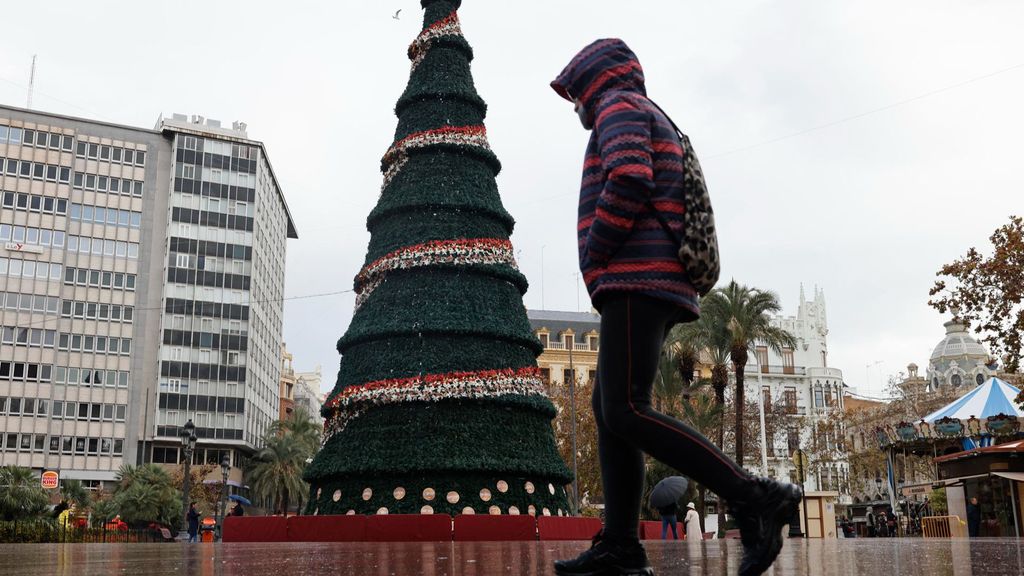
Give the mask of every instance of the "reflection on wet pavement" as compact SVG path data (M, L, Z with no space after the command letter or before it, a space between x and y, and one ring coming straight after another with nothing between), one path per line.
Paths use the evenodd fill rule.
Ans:
M575 555L589 544L584 542L444 542L436 543L334 543L200 544L24 544L0 546L0 576L78 576L140 574L147 576L183 575L208 576L322 576L326 574L379 576L404 575L445 576L528 576L552 574L552 560ZM932 540L930 539L788 540L777 563L767 574L831 576L878 575L961 576L1024 574L1024 544L1014 539ZM738 540L701 542L663 541L645 542L649 555L658 575L731 575L737 573L741 551Z

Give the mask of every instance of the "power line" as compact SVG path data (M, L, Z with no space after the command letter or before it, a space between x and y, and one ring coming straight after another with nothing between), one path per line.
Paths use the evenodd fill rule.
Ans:
M353 293L354 289L337 291L293 296L279 298L257 299L238 303L234 305L250 305L254 303L258 303L281 302L295 300L300 300L324 297ZM69 317L58 314L58 315L40 320L21 324L15 327L17 329L37 325L56 320L65 319ZM102 303L96 302L97 305L106 304L114 306L131 307L135 312L140 311L147 311L166 310L168 306L150 307L136 307L123 304ZM181 304L184 306L198 302L206 302L201 300L187 300ZM27 311L19 309L16 311L35 313L41 313L36 310ZM77 303L77 300L61 298L61 300L70 300ZM176 313L173 306L170 313ZM71 319L81 319L73 316L72 315ZM34 296L45 296L43 295L31 295Z
M882 106L785 135L708 156L708 159L714 159L749 150L761 146L778 142L862 118L880 112L901 106L938 94L1024 67L1024 63L1015 65L972 78Z
M706 160L716 159L793 138L838 125L901 106L967 85L1019 69L1024 67L1024 63L1011 66L936 89L865 111L777 137L706 156ZM561 197L577 194L576 191L546 196L525 202L526 205Z
M847 394L856 398L861 399L885 402L887 403L897 398L883 398L877 397L846 391Z
M70 102L42 92L35 90L33 85L32 92L50 99L54 101L76 109L96 117L107 121L116 123L117 121L107 116L85 108ZM5 82L19 88L28 90L29 87L20 83L6 78L0 77L0 81Z

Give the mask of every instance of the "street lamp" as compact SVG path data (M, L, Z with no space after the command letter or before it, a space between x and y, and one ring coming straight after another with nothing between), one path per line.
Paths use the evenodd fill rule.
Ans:
M221 501L219 506L220 512L218 520L218 526L222 524L227 511L227 486L228 478L231 468L229 455L225 453L221 461L222 481Z
M754 356L757 368L758 384L758 389L757 393L760 425L760 445L762 467L761 474L767 476L768 474L766 433L765 414L764 391L762 380L763 371L760 357L755 347Z
M182 501L182 515L183 522L181 530L179 534L179 539L188 540L187 528L189 503L190 485L190 467L192 455L196 444L197 437L195 433L195 426L190 418L180 431L180 438L184 455L184 471Z
M881 472L876 471L875 484L876 482L876 494L880 494L881 493L882 485L882 479L880 473Z

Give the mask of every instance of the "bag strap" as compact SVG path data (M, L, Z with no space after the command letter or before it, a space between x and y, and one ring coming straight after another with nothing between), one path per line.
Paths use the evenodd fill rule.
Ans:
M679 138L682 140L684 136L683 132L682 132L667 113L655 102L648 97L648 101L653 105L666 117Z
M665 231L674 242L678 251L682 246L682 241L670 227L665 219L658 209L654 205L649 195L645 200ZM646 99L659 110L668 120L672 127L675 131L680 140L680 145L682 145L682 140L684 136L682 132L667 113L655 102L649 98Z

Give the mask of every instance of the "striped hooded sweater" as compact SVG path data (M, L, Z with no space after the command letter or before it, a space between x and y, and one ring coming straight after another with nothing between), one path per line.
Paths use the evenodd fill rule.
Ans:
M642 68L634 53L620 39L602 39L594 42L578 53L550 85L556 92L569 101L579 100L586 115L586 124L593 127L585 156L580 194L577 230L580 268L595 308L600 310L602 302L611 294L625 292L642 294L674 303L698 316L699 300L677 256L678 248L675 240L667 234L651 208L652 202L677 236L681 237L683 202L683 155L693 151L684 150L669 120L647 99Z

